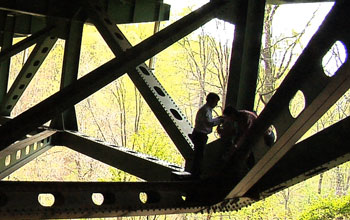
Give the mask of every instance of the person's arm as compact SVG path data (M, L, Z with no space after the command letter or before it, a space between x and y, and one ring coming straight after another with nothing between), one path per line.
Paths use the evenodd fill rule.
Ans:
M212 118L212 114L211 111L208 110L206 113L206 124L211 127L217 126L218 125L222 123L223 121L223 117L221 116L214 118Z

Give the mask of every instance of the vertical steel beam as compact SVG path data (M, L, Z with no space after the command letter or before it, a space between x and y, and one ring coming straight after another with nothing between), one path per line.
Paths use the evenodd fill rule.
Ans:
M84 24L81 22L76 22L72 21L70 24L70 28L68 36L65 43L65 46L63 62L61 84L61 89L69 85L77 80L80 56L83 26ZM78 130L75 108L73 105L71 108L65 111L52 121L51 127L58 129Z
M144 62L151 57L163 50L191 32L204 24L210 20L215 16L216 11L221 9L229 3L225 1L215 1L209 3L186 16L164 29L130 49L122 53L118 58L113 59L105 64L66 87L30 109L24 112L12 120L6 123L0 127L0 150L4 150L7 146L44 123L55 117L60 113L108 84L122 75L126 72Z
M8 86L8 82L10 66L10 57L6 57L1 63L0 61L0 103L3 101L6 95L7 90ZM6 16L5 32L2 33L1 51L0 55L6 49L11 47L12 45L13 38L14 32L13 34L14 24L14 17L12 16Z
M348 57L344 64L341 66L333 77L328 77L325 75L321 65L323 57L331 47L337 40L342 40L348 50L350 47L350 26L347 20L348 15L350 11L350 3L345 1L337 1L321 26L302 53L288 75L264 109L253 126L248 135L249 139L245 140L241 147L252 147L254 149L259 148L259 143L263 143L263 132L272 124L276 127L278 139L275 143L230 193L226 196L230 198L244 195L264 174L270 170L307 131L350 87L350 62ZM289 109L290 101L299 90L304 93L305 101L305 108L297 117L293 118Z
M264 18L265 4L266 0L260 0L258 1L251 0L240 2L240 8L239 13L242 13L237 18L235 28L235 33L234 37L230 67L230 73L228 83L226 104L230 104L239 109L244 109L253 110L255 97L256 84L258 72L263 24Z
M261 40L263 29L265 6L266 0L248 0L248 7L247 20L246 24L244 46L242 64L240 76L240 81L237 104L236 107L239 109L244 109L253 110L254 106L256 86L259 69L259 63L261 44Z
M239 6L239 10L237 10L237 15L234 32L234 37L232 45L231 56L229 71L228 83L227 88L227 93L225 103L226 107L228 105L237 106L238 95L239 91L240 80L244 47L245 31L247 17L248 1L240 1Z
M47 37L47 38L38 43L33 50L31 54L19 73L16 79L12 85L0 106L0 111L2 115L9 115L22 95L43 62L51 49L57 40L57 37Z
M191 142L188 135L192 132L192 126L181 111L157 79L151 70L145 63L129 70L128 69L128 74L158 119L169 136L185 159L191 159L193 151L191 147ZM132 48L131 44L117 27L110 19L108 15L105 11L101 10L102 6L96 1L85 1L85 8L90 18L97 28L109 46L113 53L117 56L128 49Z

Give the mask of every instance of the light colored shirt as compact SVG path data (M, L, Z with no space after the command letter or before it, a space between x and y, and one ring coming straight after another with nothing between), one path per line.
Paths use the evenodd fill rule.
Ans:
M198 110L195 121L195 131L203 133L208 134L212 132L212 128L215 126L220 124L220 119L219 117L215 118L212 118L212 110L213 110L209 105L205 104Z

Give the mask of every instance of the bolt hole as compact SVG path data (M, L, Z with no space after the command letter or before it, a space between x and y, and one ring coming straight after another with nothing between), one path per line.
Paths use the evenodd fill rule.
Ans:
M301 113L304 110L305 106L305 99L304 95L302 91L298 90L295 95L291 100L289 104L289 107L290 113L293 118L297 118Z
M25 150L25 154L28 155L30 151L30 146L26 146Z
M5 166L9 166L11 162L11 155L7 155L5 159Z
M178 120L182 120L182 118L180 114L179 114L177 110L173 109L170 109L170 110L174 117Z
M37 66L41 63L39 62L41 61L37 60L33 63L33 66Z
M55 198L53 194L47 193L42 193L38 195L38 202L39 202L41 206L45 207L49 207L53 206L55 202Z
M18 150L16 154L16 160L19 160L21 157L21 150Z
M48 49L48 47L45 47L42 49L42 53L47 53Z
M18 99L18 95L14 95L12 99L14 100Z
M322 61L322 66L325 74L329 77L330 77L334 76L339 68L345 61L347 56L346 53L346 48L342 42L341 41L337 41L326 54L323 58Z
M27 73L26 76L26 78L31 78L33 74L31 73Z
M22 84L19 86L19 90L20 88L21 90L25 88L25 86L26 85Z
M92 196L92 200L95 205L100 206L102 205L104 201L104 197L102 193L93 193Z
M120 40L124 40L123 36L119 33L116 32L114 33L116 37Z
M143 192L140 192L139 197L140 201L144 204L148 203L147 202L147 193Z
M150 74L145 67L141 66L139 67L143 74L148 75L149 77Z
M162 89L156 86L154 86L155 91L161 96L164 97L165 95L163 91L161 90Z

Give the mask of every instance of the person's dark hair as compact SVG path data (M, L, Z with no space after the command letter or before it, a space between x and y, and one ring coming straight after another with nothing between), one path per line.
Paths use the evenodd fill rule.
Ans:
M233 106L229 105L228 106L227 105L223 111L223 114L227 116L233 115L237 116L239 114L238 112Z
M212 93L212 92L208 94L206 98L207 103L209 100L218 100L219 102L220 98L216 93Z

